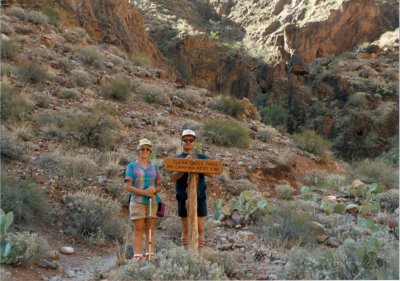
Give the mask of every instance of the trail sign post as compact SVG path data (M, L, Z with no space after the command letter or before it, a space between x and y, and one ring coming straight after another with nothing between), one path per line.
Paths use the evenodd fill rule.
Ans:
M188 234L190 249L195 252L199 251L198 250L198 229L197 206L197 189L198 175L199 173L208 174L221 174L223 170L223 166L221 161L204 159L170 158L169 157L164 159L164 169L168 171L181 172L189 172L188 185L188 198L186 203L186 207L188 212Z

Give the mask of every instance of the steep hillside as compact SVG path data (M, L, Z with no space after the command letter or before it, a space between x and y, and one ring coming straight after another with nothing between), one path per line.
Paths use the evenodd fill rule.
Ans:
M315 130L329 139L340 156L348 160L375 157L391 150L398 137L395 131L383 132L375 127L392 127L393 119L397 115L398 99L398 59L398 13L398 3L394 1L353 0L348 1L184 1L184 6L178 1L161 1L136 1L144 16L146 28L163 53L173 61L184 83L198 86L223 94L249 98L263 112L262 121L292 133L310 129ZM357 125L353 128L346 125L349 119L353 120L351 111L342 107L352 99L351 95L361 92L370 97L381 96L384 87L385 101L394 104L394 109L382 119L377 115L378 124L366 129L364 125L351 121ZM376 116L375 110L382 105L368 97L368 106L364 110L367 115ZM345 60L351 67L337 66L337 60ZM375 74L368 75L364 69L371 69ZM278 111L281 118L271 118Z
M13 212L14 220L1 239L2 247L10 242L12 254L2 257L1 280L134 280L147 279L168 280L191 279L351 279L398 278L398 169L385 162L362 163L358 166L351 166L334 158L324 140L315 135L310 139L300 135L295 139L262 122L255 106L246 99L224 99L205 88L173 83L174 77L152 45L132 45L137 52L129 52L116 41L100 36L113 34L114 27L107 29L96 20L89 3L105 4L106 1L85 2L85 8L78 18L66 7L46 1L22 1L15 4L8 1L9 6L1 8L1 208L6 213ZM206 223L207 248L201 255L193 255L181 249L179 223L174 188L163 168L163 158L180 151L180 131L185 128L195 129L199 136L199 149L224 163L224 174L208 179L207 198L209 215ZM166 217L157 221L157 257L149 263L139 263L129 258L129 247L132 231L128 223L127 194L123 187L123 176L126 165L136 158L136 142L145 136L154 142L153 161L160 165L164 178L161 196L168 206ZM384 95L376 112L385 109L391 119L394 107ZM142 29L140 16L127 7L127 20L137 14L137 34L147 35ZM340 267L344 260L355 260L353 270L343 271ZM230 66L240 74L246 66L234 60ZM99 9L96 17L119 9ZM207 55L199 56L199 61L215 62ZM306 264L300 262L306 252L310 258ZM74 253L66 253L64 246L73 247ZM295 71L294 76L302 80L302 74ZM60 1L72 5L84 2ZM235 81L228 74L223 81ZM142 53L147 48L152 59ZM340 63L348 68L353 62ZM364 256L355 256L355 252L363 252ZM182 260L191 266L182 267ZM188 44L180 48L185 53ZM205 39L204 44L215 44Z

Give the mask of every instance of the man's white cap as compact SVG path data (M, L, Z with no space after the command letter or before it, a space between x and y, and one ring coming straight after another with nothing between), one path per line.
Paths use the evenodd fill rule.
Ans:
M140 139L137 148L138 151L142 146L146 145L152 147L152 145L151 141L145 138L142 139Z
M195 132L189 129L185 129L187 130L183 130L181 137L182 137L190 135L191 136L196 137L196 136Z

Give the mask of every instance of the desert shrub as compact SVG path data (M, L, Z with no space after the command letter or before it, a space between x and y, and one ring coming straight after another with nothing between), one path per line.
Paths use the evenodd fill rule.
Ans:
M201 104L202 104L203 100L199 91L197 91L189 89L177 89L175 93L177 96L183 100L188 104L192 106L197 106Z
M112 197L124 207L128 208L129 206L128 199L130 195L126 192L124 182L125 181L121 180L122 177L114 179L106 186L106 190Z
M360 176L361 181L372 183L372 182L381 183L391 188L398 188L399 182L399 172L398 167L394 167L389 165L381 158L377 158L372 160L369 159L365 159L359 162L354 163L353 168L354 166L354 172Z
M23 232L18 232L10 235L10 241L12 245L12 250L10 255L3 259L1 262L7 264L15 266L20 265L28 266L31 265L36 265L42 258L46 257L47 252L50 250L47 240L35 233Z
M119 215L121 208L119 204L111 199L103 198L91 193L81 192L66 195L65 202L66 211L64 217L64 221L66 225L73 228L74 232L87 238L100 234L104 234L107 239L114 240L118 240L122 241L125 233L125 227L121 219L119 219Z
M142 84L136 88L136 92L139 97L143 100L148 103L152 103L164 105L169 105L170 103L170 98L168 93L166 93L165 89L159 86L151 84Z
M68 112L62 111L57 111L49 109L45 109L47 110L42 110L35 119L35 120L40 126L47 125L53 125L60 128L63 126L66 121L68 117Z
M48 23L55 26L58 26L59 21L60 17L59 13L53 8L49 6L44 6L41 10L43 14L47 16L48 18Z
M1 40L0 45L0 55L1 59L14 59L17 53L18 46L14 41L10 40Z
M311 249L298 247L296 247L290 251L288 256L288 260L286 264L282 273L281 279L288 280L324 280L327 274L322 270L320 268L319 262L321 253L320 255Z
M268 128L258 130L256 133L256 139L258 139L264 142L267 142L273 139L277 134L278 133L276 129L272 127L266 127Z
M30 179L24 180L19 179L14 176L6 176L2 175L1 180L2 191L1 198L1 204L2 208L6 213L10 211L14 212L14 222L17 223L29 224L46 220L48 212L50 208L49 204L39 189L36 183Z
M103 60L102 56L94 47L90 46L86 46L79 49L78 54L78 59L83 63L88 66L93 66L99 68L102 66Z
M265 107L260 110L261 120L263 123L271 125L278 128L285 129L287 125L287 123L289 112L287 108L287 105L282 101L280 102L276 102L271 104L266 107Z
M290 199L295 191L295 189L289 185L285 184L281 184L283 185L278 185L274 187L277 197L280 199Z
M160 222L159 227L162 230L166 233L168 233L177 237L180 237L182 231L181 224L180 220L177 218L173 216L169 216L165 218Z
M72 71L71 72L71 76L72 82L78 86L82 87L86 87L90 85L90 78L86 71L80 70L74 70Z
M104 149L112 148L116 145L117 136L115 130L119 127L119 123L115 118L99 113L94 114L90 113L78 112L67 119L65 124L66 134L71 137L77 141L81 144Z
M131 93L128 82L125 80L121 78L117 78L108 83L103 84L101 90L100 89L100 94L106 98L111 99L113 99L119 101L124 101L128 100L131 95Z
M48 75L47 70L36 62L31 62L24 65L20 68L19 72L23 80L27 82L37 83L41 83L48 79Z
M22 94L16 92L16 89L12 87L7 84L1 83L1 120L5 121L8 120L14 120L18 121L26 119L28 112L32 105L25 96L21 95Z
M79 94L77 90L75 89L68 88L64 88L60 90L59 94L60 98L67 99L73 99L77 98Z
M308 152L313 153L319 156L324 157L328 153L330 146L329 141L325 139L314 131L312 130L305 130L305 131L301 133L297 133L293 134L293 138L296 143L299 147L299 148Z
M221 268L222 267L226 276L231 279L237 279L237 273L241 271L240 265L238 261L237 261L234 253L228 252L219 252L213 249L209 248L205 248L202 252L201 255L206 259L212 263L218 264Z
M391 189L386 192L384 192L376 194L375 198L376 200L379 204L381 208L386 210L387 211L392 213L393 212L399 207L399 190L397 189Z
M187 280L226 280L226 277L222 268L217 264L212 264L201 256L190 252L179 247L161 253L155 256L150 262L145 264L132 260L127 264L119 268L117 276L117 280Z
M48 17L41 12L39 11L30 11L27 16L28 20L33 23L37 25L40 24L44 24L48 23L49 20Z
M316 241L312 219L309 214L293 209L289 205L277 206L270 214L267 213L258 220L254 228L255 233L257 234L269 244L289 244L287 245L296 244L314 244Z
M357 92L349 96L347 103L353 106L364 107L368 104L368 100L365 92Z
M311 249L297 248L290 252L287 263L284 268L282 279L309 280L326 280L324 279L335 280L397 280L399 275L399 257L397 247L387 247L386 242L381 243L381 240L377 240L379 245L377 248L375 243L374 238L368 241L361 240L357 242L351 239L346 239L343 244L333 251L309 250Z
M291 150L289 149L285 149L279 153L276 160L278 164L285 166L292 166L294 163L296 154Z
M32 138L32 126L24 124L15 128L14 133L16 135L17 139L25 142L31 140Z
M36 106L40 108L46 108L50 107L50 106L53 101L53 97L47 92L35 92L32 94L32 98Z
M23 8L15 6L13 6L8 10L7 14L13 16L14 16L22 20L26 19L27 18L27 14L25 10Z
M17 161L24 162L26 161L25 152L24 146L21 143L16 137L11 135L6 135L2 130L1 135L0 149L1 151L1 160L4 161Z
M243 191L248 190L257 190L257 186L256 185L252 183L247 179L242 178L242 179L231 180L227 180L226 184L228 188L227 187L228 192L234 196L239 196Z
M150 68L154 65L153 64L152 60L147 54L147 53L142 52L138 52L136 53L130 57L130 59L134 65L143 66L141 67Z
M245 108L243 103L239 100L231 96L217 96L211 103L210 101L209 107L216 109L226 114L234 117L237 118L244 114Z
M233 120L222 118L217 118L215 119L210 119L206 121L203 127L204 135L213 143L222 146L233 146L239 148L246 148L250 143L250 134L248 129Z
M330 273L329 279L354 280L367 279L371 280L376 279L381 279L386 272L388 279L398 279L399 269L399 261L398 250L393 248L387 248L384 253L378 248L374 248L373 244L368 244L368 241L355 241L351 239L347 239L334 253L329 265ZM380 255L381 259L377 259ZM392 274L394 276L388 276Z
M67 178L86 178L92 176L96 172L98 167L93 161L88 158L84 156L71 156L67 157L63 157L60 162L59 174Z

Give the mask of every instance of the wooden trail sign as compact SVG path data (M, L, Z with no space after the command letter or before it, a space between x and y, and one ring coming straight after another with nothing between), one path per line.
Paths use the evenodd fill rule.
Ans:
M184 172L193 173L216 174L221 174L223 171L223 166L221 161L216 160L184 158L174 158L168 157L164 159L164 169L168 171Z
M184 158L164 158L164 169L168 171L181 172L189 172L188 185L188 198L186 202L186 206L188 213L188 236L190 248L193 252L198 252L198 229L197 206L197 193L198 173L213 174L221 174L223 171L223 166L221 161L216 160Z

